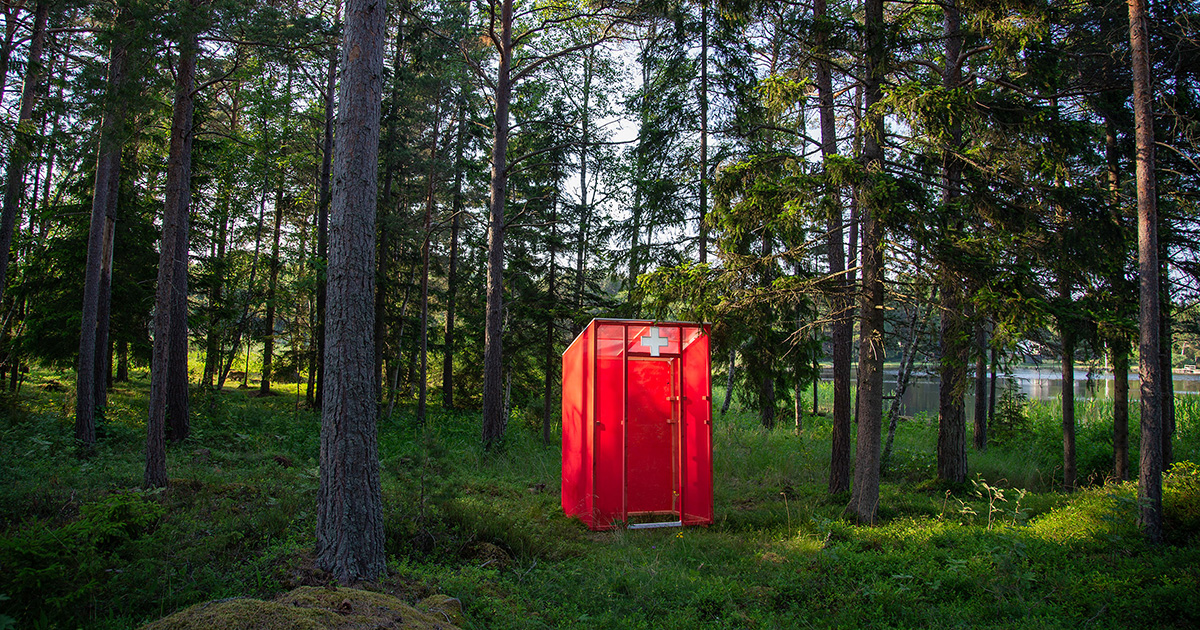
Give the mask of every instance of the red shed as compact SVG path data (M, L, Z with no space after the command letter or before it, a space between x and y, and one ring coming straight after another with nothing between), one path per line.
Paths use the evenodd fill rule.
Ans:
M632 528L708 524L713 521L711 390L708 324L639 320L595 319L581 332L563 354L562 389L562 507L567 515L578 517L592 529L612 529L622 520Z

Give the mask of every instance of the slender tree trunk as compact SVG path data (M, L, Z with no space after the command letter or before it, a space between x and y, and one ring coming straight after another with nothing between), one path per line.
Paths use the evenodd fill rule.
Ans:
M6 287L10 253L21 197L24 191L24 177L33 147L33 139L31 135L32 117L42 71L42 58L50 3L46 0L37 3L35 11L35 22L28 57L26 74L22 89L15 140L10 150L6 174L5 190L0 218L0 300L2 300Z
M164 438L169 404L175 410L170 372L178 367L172 360L171 336L173 327L182 327L186 332L186 321L173 321L176 314L174 303L180 299L186 300L186 292L183 296L172 295L178 290L177 277L187 271L186 237L188 213L194 87L197 49L195 33L186 33L180 43L175 97L171 130L160 255L156 293L147 440L144 486L153 488L167 486ZM187 418L170 416L172 440L183 440L187 434Z
M316 566L327 571L343 586L377 578L386 571L376 423L377 412L375 356L372 336L374 328L375 232L380 110L381 106L386 7L382 0L346 0L346 25L341 57L342 79L340 90L332 192L328 277L327 350L323 365L326 376L322 418L317 523Z
M580 206L578 239L576 245L576 268L575 306L577 311L582 309L585 284L585 253L588 241L588 234L591 216L588 189L588 163L590 140L590 111L589 107L592 78L592 52L590 49L583 57L582 105L580 109L580 135L581 139L579 151L580 167Z
M699 213L698 227L699 237L699 264L707 264L708 232L706 221L708 198L708 41L709 17L709 0L702 0L701 41L701 78L699 94L700 116Z
M1161 451L1162 471L1170 470L1173 456L1172 439L1175 427L1175 415L1172 356L1173 338L1171 319L1171 299L1169 282L1162 282L1160 302L1160 354L1162 379L1161 420L1160 434L1162 443ZM1166 249L1160 244L1160 252L1161 278L1168 278Z
M428 297L430 242L432 234L432 217L436 206L434 197L439 130L441 115L440 98L435 109L429 155L430 165L427 177L426 204L423 228L421 294L420 366L418 388L418 402L416 418L418 425L424 425L426 418L426 412L428 381Z
M259 391L260 395L270 395L271 391L276 319L277 287L281 261L279 255L282 223L285 203L282 186L283 173L281 172L275 195L272 242L266 304L265 327L263 338L262 372Z
M444 335L442 402L444 409L452 409L454 405L454 365L455 343L455 322L458 282L459 236L462 212L464 211L463 184L464 167L463 156L466 144L466 98L464 90L459 97L456 128L456 154L454 164L454 182L449 250L449 259L447 272L446 309Z
M932 304L926 306L924 314L920 314L920 304L914 305L908 325L909 332L897 377L897 386L889 408L888 417L888 430L881 458L881 471L886 471L890 460L894 438L898 423L900 406L906 393L915 361L920 329L919 323L928 320L932 309ZM931 302L935 298L931 295Z
M110 53L105 111L101 124L88 245L87 261L83 286L84 292L81 319L81 330L77 369L76 396L76 439L89 448L95 444L96 337L102 279L105 256L104 245L107 228L110 199L118 196L122 141L121 123L124 119L124 99L119 94L126 72L126 46L118 37L113 43Z
M497 47L500 51L494 101L495 105L494 138L492 153L491 194L489 203L488 238L483 399L483 425L482 440L485 446L490 446L502 438L507 421L502 398L502 347L503 313L504 219L507 177L507 155L511 85L513 0L500 0L501 9L499 43Z
M1114 383L1113 418L1114 478L1123 481L1129 478L1128 462L1129 374L1129 340L1123 332L1118 330L1110 334L1109 343ZM1106 159L1109 191L1110 213L1116 229L1122 235L1120 250L1123 254L1127 249L1120 205L1120 171L1116 124L1112 117L1105 115L1106 143ZM1109 283L1114 293L1123 294L1127 284L1123 261L1111 274Z
M331 165L333 146L334 111L336 90L337 66L339 58L337 46L331 46L327 70L325 91L323 95L324 115L324 129L322 145L322 162L320 178L320 198L317 221L317 247L319 260L328 263L328 221L331 196ZM322 409L324 385L324 360L326 343L325 326L327 302L327 275L326 266L322 264L322 269L319 273L316 294L317 374L314 407L318 410ZM341 25L341 0L338 1L335 11L335 27Z
M552 445L551 425L552 425L555 376L555 364L558 358L555 348L556 327L555 322L556 287L557 225L557 212L559 200L558 189L556 185L551 208L550 227L551 231L548 246L547 304L545 310L546 335L544 353L544 378L542 432L543 444Z
M129 382L129 358L128 343L125 339L118 342L117 357L118 355L116 381L119 382Z
M1140 424L1141 428L1138 501L1140 526L1147 541L1154 544L1162 542L1162 454L1161 450L1162 386L1159 328L1159 276L1155 166L1155 147L1152 104L1153 95L1146 0L1128 0L1133 78L1133 99L1136 139L1136 169L1138 204L1138 230L1140 314L1139 341L1141 401Z
M986 452L988 440L988 418L987 414L989 405L987 360L988 356L988 333L984 320L976 323L975 340L976 351L975 380L974 429L973 437L975 450Z
M730 349L726 379L726 385L723 403L721 409L721 417L723 418L727 413L730 406L734 384L736 361L736 348Z
M1076 461L1074 375L1074 357L1076 338L1072 325L1069 320L1060 322L1060 332L1062 344L1062 359L1061 368L1062 390L1061 397L1064 463L1063 468L1063 479L1064 491L1072 492L1076 489L1077 475Z
M873 524L876 520L879 499L880 455L885 322L884 317L884 234L882 219L887 201L877 197L876 182L870 178L861 191L862 197L859 202L865 211L863 230L863 287L861 300L856 457L851 499L846 509L860 522ZM874 107L882 98L882 81L884 74L884 0L865 0L866 78L864 88L868 124L863 153L868 178L883 177L883 118Z

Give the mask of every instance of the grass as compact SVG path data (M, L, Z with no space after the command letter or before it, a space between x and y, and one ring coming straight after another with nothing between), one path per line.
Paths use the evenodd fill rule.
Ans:
M736 407L715 424L715 523L709 528L592 532L562 515L558 504L559 448L543 446L526 414L516 413L502 449L481 450L477 412L434 409L425 430L418 430L407 406L379 422L389 577L375 587L412 601L437 591L463 599L468 628L587 628L1004 627L1196 627L1200 620L1193 598L1200 583L1200 470L1183 466L1167 477L1167 518L1172 530L1169 546L1147 547L1137 531L1135 487L1080 472L1092 485L1070 496L1053 490L1061 465L1061 436L1054 436L1054 408L1029 405L1027 426L1003 444L969 456L974 483L950 488L933 482L936 422L922 415L899 423L893 460L881 489L880 526L860 527L841 519L847 496L828 496L829 432L828 418L808 416L801 436L788 425L769 433ZM282 396L252 399L240 391L193 395L194 437L168 449L169 490L140 492L147 383L143 375L114 391L100 446L88 460L75 457L67 411L71 406L69 376L35 371L18 399L9 399L0 418L0 590L0 614L15 618L22 628L129 628L204 600L240 596L268 598L301 584L321 584L325 577L312 567L319 419L288 384L277 389ZM1175 452L1195 462L1200 407L1181 397ZM1081 421L1080 454L1107 449L1103 415Z

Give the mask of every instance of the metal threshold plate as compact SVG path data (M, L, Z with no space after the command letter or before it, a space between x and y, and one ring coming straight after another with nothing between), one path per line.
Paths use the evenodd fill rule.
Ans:
M667 522L641 523L628 525L628 529L645 529L671 527L682 527L682 521L671 521Z

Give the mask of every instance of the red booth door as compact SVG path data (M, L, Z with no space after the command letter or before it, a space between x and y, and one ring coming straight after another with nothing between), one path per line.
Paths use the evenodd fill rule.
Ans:
M680 503L679 473L678 469L679 453L678 358L646 358L630 357L628 363L626 433L625 455L626 507L627 516L674 513L678 519Z

